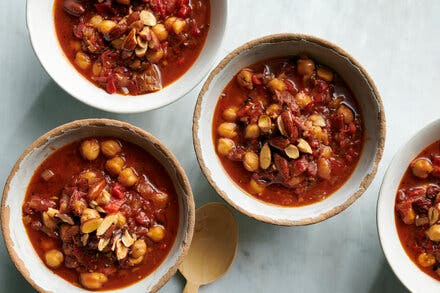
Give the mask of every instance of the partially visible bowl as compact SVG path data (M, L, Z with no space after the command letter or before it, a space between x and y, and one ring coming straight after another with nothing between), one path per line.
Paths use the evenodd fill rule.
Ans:
M140 281L120 290L126 292L155 292L167 282L176 271L187 252L192 239L195 217L194 201L190 185L184 170L171 152L156 138L141 129L126 123L114 120L102 119L88 119L71 122L53 129L39 138L28 147L20 157L14 166L9 176L4 189L1 210L2 231L6 246L13 263L29 283L37 290L41 292L89 292L85 290L75 286L54 274L40 259L29 240L22 218L22 206L28 185L34 172L47 156L57 149L65 145L89 136L102 136L115 137L135 144L143 148L160 162L165 168L171 178L177 193L179 208L179 224L175 242L168 255L158 268L145 278Z
M263 37L245 44L235 50L222 60L218 66L211 72L199 95L194 114L193 123L193 133L194 145L201 168L210 183L220 196L239 211L251 217L269 223L281 225L305 225L322 221L341 212L353 203L368 187L375 175L383 150L385 138L385 114L379 93L372 79L363 67L349 54L334 44L316 37L298 34L280 34ZM313 59L337 72L351 89L361 109L365 129L364 146L360 159L353 173L346 183L334 193L324 200L313 204L299 207L283 207L264 203L249 195L237 186L224 170L218 158L213 144L212 129L214 112L218 100L224 88L239 71L247 66L270 58L297 55L305 53Z
M27 0L27 25L32 45L35 52L43 67L58 85L75 98L93 107L114 113L134 113L147 111L162 107L176 101L190 91L204 78L211 68L221 45L226 27L227 15L227 0L211 0L211 23L209 31L204 47L196 61L186 73L174 82L157 92L138 96L126 96L118 94L109 94L104 90L91 83L76 70L66 57L60 46L55 30L53 14L53 8L54 0Z
M418 268L405 251L399 238L395 220L395 206L396 196L402 177L413 159L428 146L440 139L440 120L437 120L419 131L397 151L385 174L378 199L377 210L377 224L379 237L381 245L387 260L396 275L405 286L412 292L440 292L440 282L434 279Z

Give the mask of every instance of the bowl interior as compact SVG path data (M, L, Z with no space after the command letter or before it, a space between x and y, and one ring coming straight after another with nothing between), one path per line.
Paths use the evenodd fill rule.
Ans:
M411 161L415 157L428 146L440 139L440 120L437 120L420 131L407 142L395 155L385 175L382 185L378 202L377 215L378 230L382 248L389 263L395 273L406 287L412 291L435 292L439 292L440 288L440 282L427 275L416 266L406 253L400 241L397 230L395 220L395 202L396 194L402 178Z
M54 0L27 0L27 24L33 48L41 63L48 73L57 83L61 87L77 99L91 106L107 111L121 113L129 113L140 112L155 109L176 101L195 87L208 72L212 65L222 41L226 25L227 11L227 0L211 0L211 26L204 47L195 63L186 73L173 83L158 92L139 96L124 96L117 94L110 95L87 80L72 66L59 45L55 30L53 18L53 6Z
M338 51L322 43L309 38L301 37L283 38L280 40L264 41L241 51L237 54L222 68L218 66L209 85L205 85L205 91L196 111L200 112L195 138L199 140L200 144L199 158L210 178L211 183L215 185L217 190L223 197L237 208L249 215L261 220L273 223L291 225L306 224L322 220L344 209L349 204L356 199L355 193L366 188L369 182L366 176L375 172L375 164L381 153L380 146L383 142L379 142L384 134L380 123L381 107L373 87L358 66L352 62L350 58ZM305 52L312 58L336 71L350 87L359 103L365 128L365 139L363 151L357 167L348 182L326 200L311 205L294 208L281 207L267 204L256 199L240 190L225 172L216 154L212 139L212 131L213 115L218 98L227 84L240 69L256 62L270 58L283 56L296 55Z
M11 245L9 249L15 253L16 257L15 262L24 276L33 281L33 285L36 285L44 290L52 292L70 292L87 291L74 286L68 282L52 273L43 263L35 252L30 242L22 221L22 205L27 188L34 171L53 150L80 139L91 136L110 136L117 137L136 144L142 147L160 161L171 177L178 195L179 205L179 226L175 242L169 254L162 264L146 278L131 286L115 291L134 292L142 292L152 290L176 263L183 252L185 243L190 225L189 208L193 204L188 202L193 197L187 191L183 177L178 172L173 162L161 148L133 131L115 126L94 126L91 125L68 130L56 136L51 137L41 145L35 148L24 157L15 173L12 175L4 206L4 224L9 231L5 237L9 238Z

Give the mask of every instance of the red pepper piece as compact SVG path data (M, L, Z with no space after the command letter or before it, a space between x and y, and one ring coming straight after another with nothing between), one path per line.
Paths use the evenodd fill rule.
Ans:
M113 76L110 76L107 81L106 90L109 94L112 94L116 92L116 87Z
M117 183L116 182L112 189L112 195L117 198L120 199L124 198L125 195L124 194L125 189L121 184Z
M108 213L110 214L119 211L120 207L124 204L126 200L124 199L118 199L112 198L110 202L106 205L104 206L104 210Z

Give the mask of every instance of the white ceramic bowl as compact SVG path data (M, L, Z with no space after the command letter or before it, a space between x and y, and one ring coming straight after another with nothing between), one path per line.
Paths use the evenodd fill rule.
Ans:
M196 86L206 75L212 66L222 42L227 20L227 0L211 0L211 26L204 47L196 61L188 71L176 81L157 92L138 96L125 96L117 94L110 95L102 89L97 87L80 74L72 65L66 57L59 44L55 30L53 16L53 6L54 0L27 0L27 26L33 48L42 65L56 83L72 96L89 105L106 111L120 113L134 113L147 111L167 105L179 99Z
M28 147L14 166L6 183L3 195L1 210L2 230L6 246L13 262L17 268L31 285L40 292L90 292L73 285L55 274L40 260L28 238L22 219L22 205L27 188L35 169L41 164L44 159L56 149L74 141L91 136L108 136L120 138L138 145L145 149L165 167L173 182L178 195L179 207L179 226L175 242L168 255L161 265L147 277L132 285L112 292L155 292L168 281L176 271L188 249L193 235L195 211L192 192L187 178L184 171L172 153L158 140L148 133L129 124L113 120L101 119L90 119L76 121L63 125L43 135Z
M395 220L395 204L396 194L402 178L409 165L414 158L428 146L440 139L440 120L437 120L421 130L408 141L395 155L384 177L379 196L377 208L377 219L378 231L381 245L388 262L396 275L405 286L412 292L423 292L427 293L434 292L440 292L440 282L434 279L419 269L413 262L406 253L400 241L397 230Z
M240 47L227 56L213 71L209 76L201 91L195 109L193 131L194 144L200 166L209 182L224 199L242 213L265 222L282 225L306 225L324 220L342 211L355 201L367 189L375 174L382 154L385 137L385 120L383 107L380 96L372 80L366 71L354 58L337 46L319 38L305 35L293 34L282 34L268 36L250 42ZM351 177L342 187L325 200L314 204L300 207L283 207L267 204L252 197L238 187L225 172L215 152L212 136L212 129L213 115L219 96L227 84L239 70L247 66L269 58L292 55L297 55L304 52L312 58L336 71L345 81L353 92L360 106L365 129L365 139L363 151L358 164Z

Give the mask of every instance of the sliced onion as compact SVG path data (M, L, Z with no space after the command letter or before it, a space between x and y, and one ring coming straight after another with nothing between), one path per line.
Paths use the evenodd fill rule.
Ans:
M48 181L53 177L55 176L55 174L52 170L48 169L45 169L40 175L43 180Z

